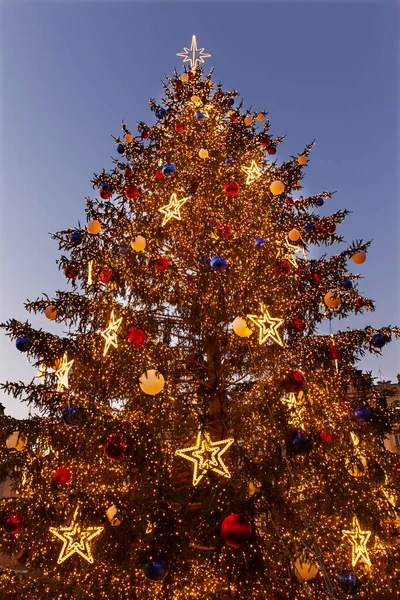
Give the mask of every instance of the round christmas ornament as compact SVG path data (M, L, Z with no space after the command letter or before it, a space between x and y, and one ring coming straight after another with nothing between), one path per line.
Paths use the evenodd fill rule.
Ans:
M132 199L137 197L139 193L139 190L137 186L133 184L132 184L125 186L125 194L127 198Z
M6 439L6 447L9 449L15 449L19 451L23 450L26 447L27 443L27 438L25 434L21 433L18 431L14 431L13 433L9 435Z
M117 147L117 152L122 155L123 154L125 153L125 146L122 144L118 144Z
M244 123L246 126L250 126L251 125L253 120L251 116L246 116L244 119Z
M237 121L238 117L239 116L237 112L233 111L228 111L228 115L231 121L233 122Z
M306 454L312 450L314 444L313 439L310 435L300 430L296 430L290 434L289 439L289 446L292 451L296 454Z
M328 444L328 445L332 443L333 439L332 433L328 430L326 430L322 428L317 428L317 432L320 440L323 444Z
M366 473L368 466L365 456L359 454L355 461L348 458L345 461L346 468L348 472L352 477L357 478L363 477Z
M112 197L112 193L110 189L102 189L104 188L100 189L99 194L101 198L106 200Z
M271 140L270 136L262 134L261 133L258 137L259 140L262 146L266 148L271 145Z
M175 125L175 131L179 133L183 131L183 125L179 122L178 121Z
M229 197L233 197L237 195L239 190L239 186L235 181L231 181L231 182L224 184L224 190L225 194Z
M324 297L324 301L326 305L330 308L336 308L340 305L341 301L340 297L338 296L337 292L328 292Z
M128 250L128 248L124 246L123 246L121 247L120 247L118 251L120 255L126 254L126 253Z
M165 176L163 177L172 178L176 173L176 168L174 164L170 163L168 164L163 166L162 169L162 174Z
M147 579L157 582L162 581L168 574L169 568L168 561L162 557L155 558L157 559L147 561L143 568L143 572Z
M141 329L137 328L133 327L135 328L130 328L128 332L127 337L128 342L135 346L137 348L139 348L144 344L146 337L144 333Z
M106 514L107 517L110 523L113 527L119 526L121 524L121 520L117 517L118 511L117 507L114 504L107 509Z
M231 514L222 521L221 528L221 535L223 539L228 546L239 548L245 545L250 539L252 532L252 528L250 523L242 514Z
M3 525L6 532L10 535L16 535L23 530L23 524L24 520L23 516L18 513L10 513L8 517L5 520Z
M148 395L155 395L159 393L163 390L165 384L165 380L162 374L158 372L154 369L150 369L143 373L139 379L140 387L143 392Z
M175 89L179 90L183 89L183 85L182 81L178 79L178 80L175 81L174 84Z
M267 149L267 153L270 155L275 155L277 151L276 148L277 147L271 146L270 145Z
M234 98L229 98L227 102L229 106L233 106L234 104Z
M71 479L71 473L69 469L65 467L58 467L54 472L52 476L54 483L60 486L60 485L64 485L69 483Z
M163 171L157 170L155 175L158 180L160 180L164 178L164 174L161 172Z
M232 158L230 157L226 157L224 161L225 164L228 165L232 163Z
M204 113L200 112L199 111L196 115L196 119L197 121L201 121L204 120L205 116Z
M119 434L111 434L107 440L104 446L104 452L108 458L116 462L122 461L127 457L128 445L128 441L123 435Z
M215 230L219 237L223 238L224 239L228 238L232 231L232 228L228 225L222 222L219 222L216 226Z
M258 115L257 113L256 120L259 122L263 122L265 117L264 114L260 113Z
M201 104L201 100L199 96L195 95L194 94L191 98L191 102L196 105Z
M68 266L64 269L64 273L66 277L70 279L74 279L77 276L78 272L76 268L72 266Z
M57 315L57 310L55 306L53 305L49 305L45 308L44 313L44 315L50 320L55 320Z
M254 332L247 325L247 323L245 319L239 316L237 317L236 317L232 324L233 331L240 337L248 337Z
M149 136L149 130L145 129L141 132L141 138L143 139L147 139Z
M320 274L316 273L314 273L313 276L313 278L316 283L320 283L322 280L322 278Z
M87 227L87 231L92 234L97 234L99 233L101 229L101 225L99 221L97 220L92 220L88 222Z
M348 291L352 289L353 287L352 281L348 279L344 279L340 285L340 288L345 291Z
M228 265L227 263L227 259L223 257L216 256L211 259L210 265L212 269L220 273L225 271L226 270Z
M315 203L318 207L322 207L324 204L324 199L320 197L319 197L315 199Z
M298 370L292 370L284 375L283 380L283 384L285 391L292 392L296 393L300 391L305 385L305 378L302 372Z
M301 234L298 230L294 228L288 233L288 237L290 241L295 242L299 240L301 236Z
M333 360L340 360L342 356L342 352L341 348L337 345L331 345L329 349L330 354Z
M276 275L281 276L285 276L289 274L291 270L291 266L288 260L282 259L283 260L279 260L273 269L273 271Z
M362 264L365 262L366 258L366 254L364 251L360 250L359 250L353 254L352 259L356 264Z
M306 223L303 227L303 231L306 233L310 233L312 231L313 227L314 226L310 223Z
M345 572L338 576L338 582L339 586L345 594L353 595L358 593L361 589L361 582L355 573L351 572Z
M166 110L165 108L160 108L160 109L156 111L156 117L160 119L164 117L165 116L167 111Z
M293 199L289 197L290 198L286 198L286 202L285 200L287 206L292 206L294 203Z
M254 138L254 134L251 132L250 131L247 135L247 137L250 141L251 140Z
M306 328L306 321L300 317L295 317L293 320L293 326L298 332L302 333Z
M296 560L294 564L295 572L296 576L299 581L308 581L314 579L317 575L319 571L319 567L312 557L303 552Z
M159 257L155 262L155 267L157 271L161 272L165 271L168 267L168 259L165 257Z
M303 155L302 155L297 158L298 165L304 166L307 162L307 157Z
M372 342L371 342L374 347L380 349L386 344L385 340L382 335L378 333L373 336Z
M366 423L370 421L372 419L373 415L373 410L372 408L368 406L363 406L365 407L360 407L354 410L353 415L354 420L359 423Z
M278 180L274 180L270 185L270 189L271 193L275 195L279 195L283 193L285 189L285 187L282 181Z
M127 179L129 179L133 177L133 171L129 168L124 171L124 177Z
M209 154L207 149L200 149L199 152L199 157L203 159L205 159L209 157Z
M107 268L105 268L101 270L99 274L99 279L102 283L107 284L112 280L113 276L113 274L111 270Z
M73 407L70 406L66 407L62 410L61 418L66 425L73 426L77 425L79 421L78 414L76 410Z
M131 241L131 248L137 252L142 251L145 249L146 245L146 241L144 237L140 235L137 235L134 240Z
M75 232L71 234L69 239L70 243L74 245L78 245L82 242L82 238L80 232Z
M131 143L133 141L133 137L130 133L126 133L124 137L124 141L127 143Z
M189 75L188 73L184 73L182 76L181 80L185 83L189 81Z
M358 309L362 308L365 304L364 299L360 297L358 297L355 301L355 305Z
M254 247L257 248L265 244L265 239L263 238L257 238L255 242L254 243Z
M330 235L332 235L336 230L336 225L334 224L330 224L332 225L328 225L327 230Z
M31 342L29 338L25 336L17 338L15 344L16 344L16 348L21 352L27 352L31 346Z

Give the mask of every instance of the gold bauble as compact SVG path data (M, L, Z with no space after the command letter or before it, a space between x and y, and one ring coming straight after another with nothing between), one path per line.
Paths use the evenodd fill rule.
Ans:
M194 94L191 98L191 102L196 105L200 104L201 102L201 100L199 96L195 95Z
M145 249L146 245L146 241L144 237L140 235L137 235L134 240L131 241L131 248L137 252L142 251Z
M55 320L57 315L57 311L55 306L51 305L49 305L45 308L44 313L44 315L50 320Z
M263 122L265 117L264 114L260 113L256 116L256 120L259 122Z
M248 337L253 333L252 329L248 328L247 323L245 319L239 316L237 317L236 317L232 324L233 330L239 337Z
M101 229L101 225L99 221L97 220L92 220L88 222L87 227L87 231L92 234L97 234L99 233Z
M186 83L187 82L189 81L189 75L188 73L184 73L181 78L182 82Z
M199 157L203 159L204 159L208 158L209 154L207 149L203 149L203 148L199 150Z
M364 251L360 250L359 250L353 254L352 259L356 264L361 264L365 262L366 258L366 254Z
M336 308L340 305L341 301L341 300L337 292L328 292L324 297L324 301L326 305L330 308Z
M285 189L285 187L281 180L274 180L270 185L270 191L275 195L279 195L283 193Z
M288 237L290 241L295 242L299 240L301 236L301 234L298 230L294 228L288 233Z
M296 577L298 578L298 580L308 581L315 578L319 571L319 565L315 562L309 557L308 558L303 552L296 560L294 564Z
M161 392L164 386L165 382L163 375L161 373L157 373L155 369L151 369L143 373L139 379L140 387L145 394L151 395L155 395Z
M133 136L131 134L127 133L124 137L124 141L127 143L131 143L133 140Z
M20 451L24 449L27 443L27 439L25 435L24 434L17 431L14 431L12 434L7 437L6 442L6 447L9 449L15 449Z
M303 155L301 156L299 156L297 160L299 164L303 166L304 165L307 163L307 157Z
M244 119L244 123L246 126L250 126L251 125L253 120L251 116L246 116Z

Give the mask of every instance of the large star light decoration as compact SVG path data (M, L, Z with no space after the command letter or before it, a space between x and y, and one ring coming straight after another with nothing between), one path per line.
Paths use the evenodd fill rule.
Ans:
M284 255L284 258L288 260L288 261L294 268L298 268L298 263L295 254L298 253L302 252L304 257L305 257L305 253L303 248L301 246L297 246L292 244L286 239L284 243L284 244L286 251Z
M252 184L255 181L260 177L262 173L262 169L259 168L256 161L252 159L250 167L241 167L241 170L247 174L246 185Z
M191 70L195 69L199 63L204 63L204 59L212 56L204 52L204 48L198 48L197 45L196 35L192 35L191 47L189 48L184 47L184 52L178 53L176 55L184 58L183 63L190 62Z
M58 380L57 388L57 392L61 392L64 388L68 389L69 385L68 378L70 369L75 360L68 361L67 354L65 351L62 361L61 365L55 372L56 377Z
M90 563L93 563L94 561L89 543L93 539L101 534L103 530L102 526L98 527L94 526L84 528L78 523L76 521L78 509L76 509L71 524L68 526L62 526L58 528L50 527L49 531L55 536L60 539L63 543L58 559L58 564L62 563L76 553Z
M293 413L291 416L291 424L304 427L303 414L305 408L303 400L305 395L300 391L296 398L296 393L290 392L288 398L284 397L281 398L281 402L286 405L291 413Z
M362 560L366 565L371 566L371 562L366 545L371 535L371 531L362 531L358 520L355 515L353 518L353 526L352 530L343 530L343 535L348 538L352 546L352 567L355 567L359 560Z
M165 215L162 224L163 227L170 219L174 218L178 220L182 220L181 219L180 209L185 202L190 198L186 197L179 200L177 198L177 194L173 192L170 198L169 204L164 206L158 210Z
M212 442L208 433L199 430L195 446L175 451L176 454L188 460L194 464L193 479L193 484L195 487L210 470L226 478L230 478L230 474L222 459L223 455L234 442L233 438Z
M110 346L111 345L116 348L118 347L117 336L117 332L122 322L123 318L121 316L119 319L115 320L114 314L114 310L112 310L108 327L100 334L104 337L106 341L104 347L103 356L106 356Z
M270 339L282 346L284 345L279 333L277 329L283 324L283 319L271 317L268 311L265 306L261 303L261 316L248 314L246 317L251 321L257 326L259 327L259 343L260 345L264 343L269 339Z

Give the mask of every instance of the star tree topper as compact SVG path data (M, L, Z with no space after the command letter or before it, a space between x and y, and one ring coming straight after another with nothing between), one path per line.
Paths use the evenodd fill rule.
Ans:
M194 464L193 481L195 487L210 470L226 478L230 478L230 474L222 459L223 455L233 443L235 439L231 438L219 441L212 442L208 433L200 430L197 436L196 445L185 449L177 450L176 454L188 460Z
M60 564L76 553L90 563L94 562L89 543L90 541L101 534L104 528L93 526L84 528L76 522L76 520L78 509L75 510L74 516L70 525L57 528L50 527L49 531L63 542L63 545L58 558L58 564Z
M170 198L169 204L164 206L158 210L165 215L162 224L163 227L172 217L178 220L181 220L180 209L185 202L190 198L186 197L180 200L177 199L177 194L173 192Z
M184 47L184 52L178 53L176 55L184 58L184 63L189 62L191 66L191 70L195 69L199 63L204 63L204 59L212 56L204 52L204 48L198 48L197 45L196 35L192 35L191 47L189 48Z
M120 326L123 319L122 317L116 320L114 316L114 310L112 310L108 327L100 334L104 337L106 341L104 347L103 356L106 356L110 346L111 345L117 348L118 345L117 340L117 332Z
M248 314L247 318L259 327L259 341L260 345L266 342L267 339L270 339L283 346L283 342L277 329L283 324L283 319L271 317L268 311L265 306L261 303L261 316L254 315Z
M61 392L63 388L68 389L69 385L68 380L68 376L74 360L68 361L66 351L63 356L62 363L60 367L56 370L55 374L58 380L57 388L57 392Z
M366 565L371 566L371 562L366 545L371 535L371 531L362 531L358 520L356 516L353 517L353 530L343 530L343 535L348 538L352 546L352 566L355 567L359 560L362 560Z

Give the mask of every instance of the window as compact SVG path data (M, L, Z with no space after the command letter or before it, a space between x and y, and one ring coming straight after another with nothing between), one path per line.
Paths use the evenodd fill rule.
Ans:
M399 447L400 447L400 431L394 434L394 439L396 448Z

